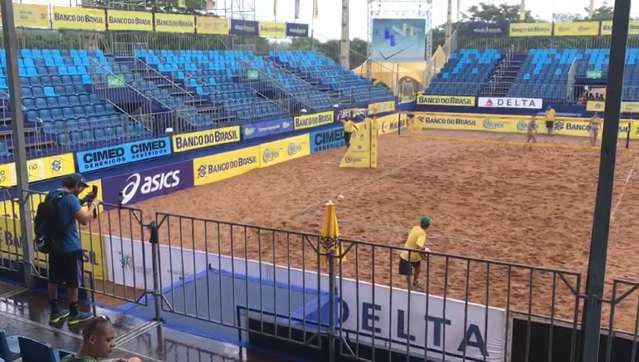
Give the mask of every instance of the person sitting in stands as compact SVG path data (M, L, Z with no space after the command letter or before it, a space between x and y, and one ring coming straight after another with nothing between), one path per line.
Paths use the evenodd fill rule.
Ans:
M83 339L80 351L75 355L69 355L64 357L60 362L143 362L140 358L136 357L128 358L108 358L114 348L115 332L112 323L108 317L104 316L99 316L86 323L82 331Z

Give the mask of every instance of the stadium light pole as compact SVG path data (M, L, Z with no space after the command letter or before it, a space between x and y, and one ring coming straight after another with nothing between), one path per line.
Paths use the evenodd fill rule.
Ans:
M450 58L451 47L452 25L452 0L448 0L447 3L447 18L445 36L445 46L446 56Z
M341 31L340 52L339 56L340 60L340 64L347 69L350 69L350 49L349 26L349 0L342 0L341 27Z
M0 0L1 5L4 43L11 110L12 138L18 200L22 200L28 187L28 177L24 130L24 120L21 101L21 87L18 69L17 54L18 50L12 0ZM21 234L24 280L26 288L32 288L32 262L35 254L33 233L30 203L26 200L20 203Z
M605 104L605 110L599 172L588 267L586 290L582 326L582 336L581 356L583 362L598 362L598 356L600 337L602 298L603 299L606 264L615 167L621 103L621 98L629 20L630 0L616 0L614 6L613 25L611 39L610 58L608 70L608 83Z

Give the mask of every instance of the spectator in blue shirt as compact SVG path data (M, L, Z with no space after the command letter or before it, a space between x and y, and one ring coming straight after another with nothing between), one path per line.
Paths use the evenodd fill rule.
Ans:
M57 198L56 205L59 221L63 226L64 230L62 239L56 241L54 246L49 255L48 267L49 271L48 294L51 308L50 319L50 324L58 324L68 318L68 325L74 325L92 318L91 313L80 311L78 307L79 295L79 288L82 284L83 276L83 253L76 221L82 225L88 225L93 217L94 212L100 204L95 195L90 193L81 201L78 196L89 186L80 174L73 174L63 179L61 188L50 191L46 198ZM64 283L66 285L69 302L69 311L58 308L58 285ZM81 208L84 203L88 204L88 208Z

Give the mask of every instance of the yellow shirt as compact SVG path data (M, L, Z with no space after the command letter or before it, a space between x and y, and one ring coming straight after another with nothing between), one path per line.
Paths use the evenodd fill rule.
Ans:
M414 226L411 230L404 246L407 249L411 249L419 251L423 251L427 236L426 232L419 226ZM406 261L415 262L422 260L420 253L410 253L410 259L407 251L400 252L400 257Z
M345 120L347 121L344 121L344 132L351 133L355 131L356 127L354 122L349 120Z
M554 109L552 108L546 112L546 113L545 117L547 121L555 121L556 113Z

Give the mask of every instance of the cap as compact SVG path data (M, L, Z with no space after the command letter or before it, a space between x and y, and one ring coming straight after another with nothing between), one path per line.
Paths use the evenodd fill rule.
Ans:
M89 186L86 181L84 177L80 174L79 173L76 173L69 175L62 180L62 185L66 187L75 187L79 185L86 187L88 187Z
M432 218L428 216L422 216L420 220L420 226L422 227L426 227L430 226L432 222Z

